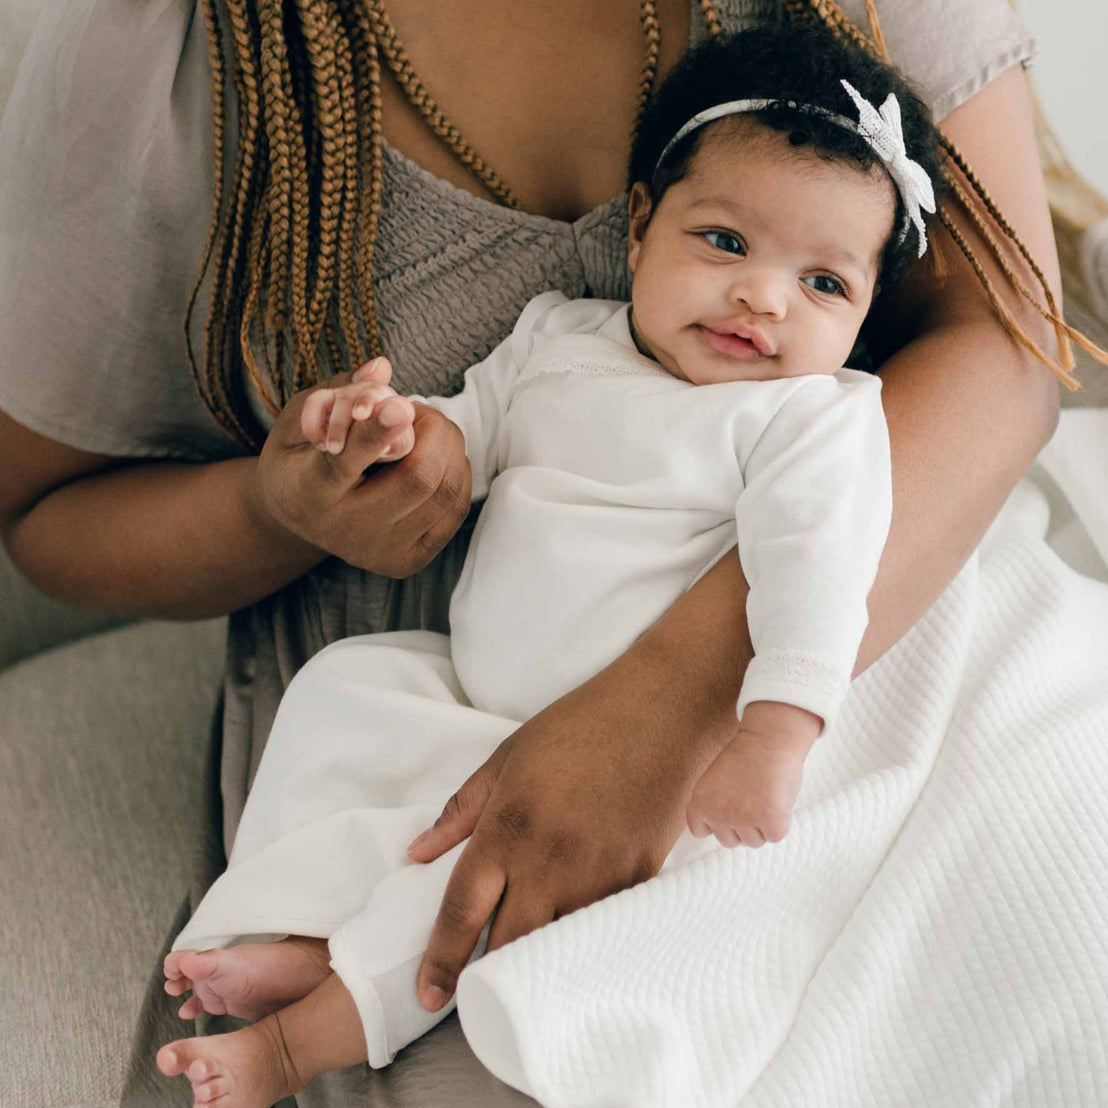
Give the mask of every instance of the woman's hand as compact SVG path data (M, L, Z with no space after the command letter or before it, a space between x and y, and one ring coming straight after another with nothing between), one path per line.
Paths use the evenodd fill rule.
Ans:
M452 797L438 820L408 850L413 860L427 863L470 836L452 872L417 981L424 1007L435 1011L447 1001L489 918L497 911L487 947L492 950L546 923L656 874L684 828L686 807L693 784L736 730L735 698L750 650L742 619L744 589L737 559L731 554L706 576L716 578L729 601L708 616L694 597L678 619L667 614L628 651L590 681L549 706L513 733ZM702 636L701 616L717 626L720 636Z
M341 453L321 452L303 431L303 410L316 389L295 394L276 420L258 461L255 489L257 506L263 514L299 538L362 569L400 579L422 569L442 549L464 521L470 505L470 471L461 434L451 421L430 406L416 405L414 421L389 424L378 417L391 411L388 405L378 405L369 419L352 421ZM386 388L392 372L386 359L377 359L355 372L353 380ZM408 446L400 440L414 435L414 443L405 457L387 467L370 469L374 464ZM352 378L340 374L326 382L329 389L346 384Z

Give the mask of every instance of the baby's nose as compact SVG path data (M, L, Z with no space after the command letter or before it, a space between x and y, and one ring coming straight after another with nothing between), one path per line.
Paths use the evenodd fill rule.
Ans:
M779 275L766 271L749 271L734 282L733 296L746 305L753 314L779 319L784 317L787 309L788 296L785 282Z

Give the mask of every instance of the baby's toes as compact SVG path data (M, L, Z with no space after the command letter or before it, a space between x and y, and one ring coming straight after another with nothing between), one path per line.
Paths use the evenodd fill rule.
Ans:
M185 1073L193 1088L194 1101L198 1104L207 1105L228 1093L230 1084L226 1075L218 1071L208 1059L198 1059L189 1065Z
M178 965L180 972L193 983L198 983L216 974L220 966L223 956L223 951L213 949L198 951L193 950L181 952L181 959Z
M201 1105L205 1108L219 1108L217 1102L230 1093L230 1083L227 1078L220 1076L193 1086L194 1105Z
M192 983L185 978L181 978L174 980L169 980L165 982L164 987L166 993L171 996L178 997L189 991L192 987Z
M191 951L175 951L166 955L163 961L163 973L167 980L176 980L186 976L181 968L181 960L186 954L195 953Z
M161 1048L156 1055L155 1062L158 1069L164 1076L174 1076L184 1073L189 1066L193 1062L194 1052L190 1044L193 1040L178 1040Z
M186 1000L178 1011L179 1018L186 1020L194 1020L205 1010L200 998L194 995Z

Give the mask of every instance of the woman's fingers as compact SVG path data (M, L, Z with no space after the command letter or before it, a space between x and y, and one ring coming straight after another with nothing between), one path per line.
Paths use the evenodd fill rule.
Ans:
M487 951L492 951L545 925L555 918L553 909L546 903L525 893L514 892L510 885L504 895L490 931L487 947Z
M414 861L425 863L432 861L471 835L484 810L511 746L510 738L500 744L496 751L468 778L457 792L451 796L433 825L417 837L408 847L408 855Z
M427 1011L438 1011L455 992L459 974L472 955L483 929L497 907L506 885L506 876L503 868L487 858L481 858L470 849L472 842L461 854L450 877L417 978L417 992L421 1004Z

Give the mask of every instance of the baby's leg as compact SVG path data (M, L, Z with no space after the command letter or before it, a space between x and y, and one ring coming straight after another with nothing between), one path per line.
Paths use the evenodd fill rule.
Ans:
M194 1105L200 1108L266 1108L301 1089L321 1073L366 1061L366 1043L357 1009L340 979L332 973L306 997L242 1030L228 1034L182 1040L168 1044L157 1053L157 1066L165 1076L185 1075L193 1086Z
M164 961L165 989L170 996L180 996L190 989L194 994L184 1002L178 1013L182 1019L194 1019L201 1011L257 1020L304 997L330 974L327 944L323 939L293 936L281 942L243 944L228 949L184 950L170 953Z
M463 842L431 863L410 865L381 880L361 913L340 927L330 938L331 965L350 993L363 1022L369 1064L379 1068L391 1062L398 1051L439 1023L454 1007L453 1000L437 1012L428 1012L420 1005L416 991L417 974L451 873L465 844ZM483 933L473 956L483 955L488 931Z

